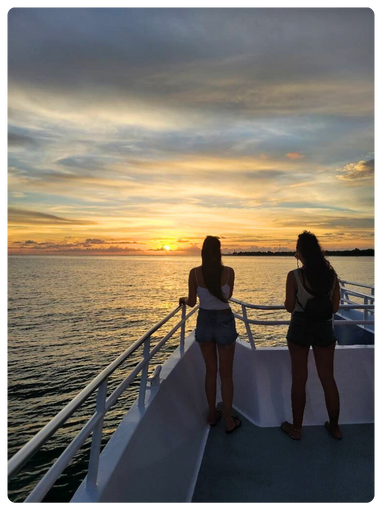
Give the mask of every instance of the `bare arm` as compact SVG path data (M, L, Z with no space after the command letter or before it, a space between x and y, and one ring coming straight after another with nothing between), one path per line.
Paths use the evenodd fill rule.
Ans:
M287 276L286 285L286 296L285 300L284 305L286 309L289 313L292 313L295 307L296 301L297 286L293 272L294 271L290 271Z
M193 307L195 306L197 297L196 296L196 287L195 268L194 268L190 271L189 275L188 286L189 288L188 293L188 297L182 297L178 300L180 305L184 304Z
M333 314L334 313L336 313L338 311L340 303L340 288L338 279L337 277L334 285L334 289L332 297Z

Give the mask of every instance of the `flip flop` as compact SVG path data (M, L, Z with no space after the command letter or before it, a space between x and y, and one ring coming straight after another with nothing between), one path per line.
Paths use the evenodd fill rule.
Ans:
M233 419L235 423L235 427L234 428L230 430L226 430L227 435L228 434L231 434L233 432L238 428L240 427L242 423L239 417L237 416L232 416Z
M222 416L222 410L216 410L217 414L217 417L214 423L209 423L209 424L211 427L216 426L217 423Z
M342 438L342 434L339 436L334 434L329 422L327 420L325 423L325 427L326 429L334 439L339 440L343 439Z
M293 435L293 432L296 432L292 424L286 421L284 422L283 422L281 426L281 430L288 435L291 439L295 440L299 440L302 438L300 437L295 437L297 436Z

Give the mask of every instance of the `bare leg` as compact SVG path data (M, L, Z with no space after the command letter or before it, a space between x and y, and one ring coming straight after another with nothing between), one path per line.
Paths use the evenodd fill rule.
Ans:
M325 394L325 400L329 418L329 428L331 433L337 438L343 437L338 424L340 407L339 394L335 379L334 378L334 361L335 343L334 343L326 347L313 346L313 350L318 374L320 380Z
M308 374L308 370L307 366L309 351L309 347L301 346L288 341L288 347L291 359L292 375L291 402L292 401L293 426L295 438L299 438L301 435L301 431L306 400L306 385Z
M219 369L221 381L221 389L223 404L223 414L226 425L226 430L231 430L235 428L236 424L232 417L232 407L234 386L233 383L233 363L235 347L235 342L227 346L218 345L219 359Z
M209 423L211 424L215 423L217 418L216 403L216 387L217 365L217 359L216 344L213 340L213 342L203 342L199 344L201 349L202 354L204 359L206 369L205 380L205 389L209 410Z

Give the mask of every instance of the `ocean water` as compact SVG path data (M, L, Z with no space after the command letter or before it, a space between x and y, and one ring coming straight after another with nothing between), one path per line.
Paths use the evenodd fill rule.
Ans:
M8 440L10 457L32 437L104 368L151 327L177 306L178 298L187 294L187 282L189 270L200 263L200 257L10 257L8 268L9 287L8 333ZM234 297L243 301L266 305L284 303L286 273L297 266L294 257L227 257L222 261L236 270ZM73 417L22 470L9 484L9 498L13 501L22 501L47 469L60 454L90 417L94 409L94 401L81 408ZM47 496L45 501L69 501L86 472L89 444L88 440ZM331 262L341 279L368 284L374 284L374 257L332 257ZM125 413L136 399L139 383L138 378L109 412L105 421L103 445L107 442ZM259 346L272 346L285 345L286 326L252 327L254 339ZM117 371L109 384L109 394L134 366L142 354L141 349ZM180 337L177 333L156 356L150 367L163 362L177 345ZM249 317L287 320L290 316L284 311L253 311ZM177 322L173 319L153 337L153 346ZM241 337L246 338L244 325L238 321L237 327ZM193 329L195 322L194 316L187 327L186 333Z

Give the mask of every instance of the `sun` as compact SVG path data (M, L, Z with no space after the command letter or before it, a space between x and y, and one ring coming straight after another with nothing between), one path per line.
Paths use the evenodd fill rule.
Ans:
M171 247L168 245L164 245L163 247L166 252L167 252L171 251Z

